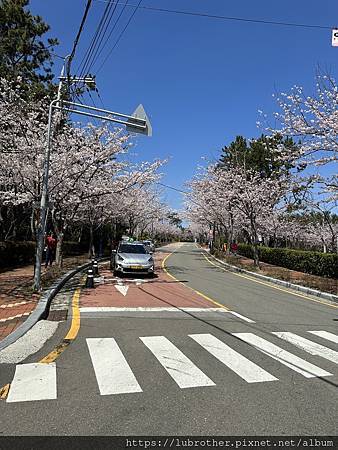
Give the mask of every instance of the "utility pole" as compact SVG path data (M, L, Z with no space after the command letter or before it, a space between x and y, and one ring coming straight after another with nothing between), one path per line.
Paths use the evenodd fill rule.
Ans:
M50 102L48 116L47 143L45 150L42 189L40 205L40 219L37 234L36 256L35 260L34 281L33 287L35 291L41 291L41 268L45 236L47 217L48 190L49 172L50 158L52 139L52 117L54 109L77 114L96 118L125 125L130 132L152 135L152 127L142 105L138 106L132 115L128 115L69 101L62 100L62 87L64 82L73 83L77 83L81 82L86 84L95 86L95 80L91 77L86 77L82 78L76 77L64 76L69 66L71 55L67 55L60 74L57 98Z

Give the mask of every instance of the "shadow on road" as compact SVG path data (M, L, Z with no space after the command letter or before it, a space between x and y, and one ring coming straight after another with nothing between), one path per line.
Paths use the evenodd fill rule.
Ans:
M197 316L193 313L175 305L170 302L159 297L154 294L147 291L143 286L138 287L145 293L167 304L188 315L192 318L197 320L216 329L225 335L234 339L241 343L247 345L251 349L257 349L254 345L241 340L239 337L235 336L231 333L217 325L207 320ZM338 387L338 384L326 379L322 377L315 377L322 381L331 386ZM257 331L257 325L247 323L246 325L252 329L253 331ZM269 332L263 329L259 328L259 331L265 334L271 338ZM274 359L276 357L265 350L264 353L270 356ZM282 360L284 358L278 357ZM297 367L295 363L292 364ZM302 369L301 366L297 368Z

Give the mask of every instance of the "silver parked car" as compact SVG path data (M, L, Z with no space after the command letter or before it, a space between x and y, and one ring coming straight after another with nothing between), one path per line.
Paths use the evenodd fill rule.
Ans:
M153 241L149 240L145 240L141 242L143 243L143 245L151 252L155 252L155 243L154 245Z
M144 245L140 243L132 243L120 242L115 252L112 253L111 260L111 268L114 272L114 274L118 273L133 274L147 274L152 276L154 273L154 261L152 255Z

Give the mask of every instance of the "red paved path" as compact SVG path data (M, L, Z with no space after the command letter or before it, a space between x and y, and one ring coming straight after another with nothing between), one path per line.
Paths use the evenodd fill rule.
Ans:
M155 254L156 279L143 278L141 284L137 284L126 277L121 279L121 283L129 288L126 297L115 288L118 283L110 270L106 269L100 271L100 276L104 276L104 284L97 285L94 289L86 289L82 291L80 299L80 307L185 307L204 308L217 307L215 304L205 299L187 287L171 278L163 270L161 266L162 261L169 253L160 252ZM175 248L173 244L172 249Z
M27 295L26 288L32 283L34 268L32 265L0 273L0 340L7 336L18 327L21 323L25 321L30 313L35 309L39 296L34 294Z

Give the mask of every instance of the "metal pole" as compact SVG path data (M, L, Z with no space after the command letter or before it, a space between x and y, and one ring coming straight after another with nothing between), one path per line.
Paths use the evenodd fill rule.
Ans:
M51 101L49 108L48 124L47 139L47 145L45 150L43 179L42 188L40 208L40 218L38 230L37 235L37 239L36 256L34 278L34 290L40 291L41 287L41 268L45 234L47 215L48 186L51 141L52 112L54 104L60 100L58 99Z

